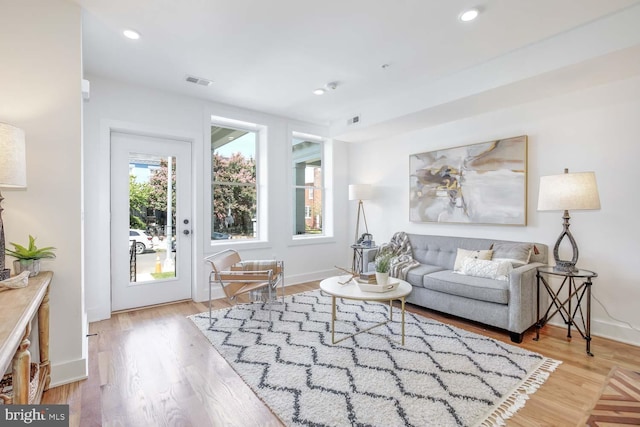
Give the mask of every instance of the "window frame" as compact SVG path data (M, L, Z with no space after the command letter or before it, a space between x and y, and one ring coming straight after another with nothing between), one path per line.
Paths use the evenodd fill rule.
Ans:
M290 245L300 245L333 242L335 242L333 219L333 192L332 188L333 178L333 167L332 163L333 159L333 141L326 137L306 132L301 132L296 129L290 129L288 134L287 153L288 170L289 206L289 217L291 221L289 225L290 235ZM322 196L322 234L295 234L296 216L294 201L294 192L296 188L310 188L307 186L295 184L292 147L293 139L302 139L321 144L321 151L322 185L320 188Z
M265 246L268 242L268 220L267 213L269 208L267 193L268 184L267 179L267 153L266 146L268 129L266 125L211 115L208 125L208 136L213 126L255 133L256 137L255 148L256 176L256 222L254 231L255 237L247 239L225 239L215 240L210 237L204 241L210 242L208 246L213 247L225 245L240 246L252 248ZM208 154L208 203L208 227L210 234L213 233L213 188L214 184L213 177L213 154L210 137L206 145Z

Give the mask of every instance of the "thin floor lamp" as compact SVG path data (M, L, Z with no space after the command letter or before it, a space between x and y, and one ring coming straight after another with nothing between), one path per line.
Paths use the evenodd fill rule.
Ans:
M364 209L363 200L371 199L372 189L370 185L366 184L353 184L349 186L349 200L358 200L358 204L357 219L356 223L354 244L357 244L358 242L360 227L360 216L362 216L364 220L365 228L366 233L368 233L368 228L365 211Z

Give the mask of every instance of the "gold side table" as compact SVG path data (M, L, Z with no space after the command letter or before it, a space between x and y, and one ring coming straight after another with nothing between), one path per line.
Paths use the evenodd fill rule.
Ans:
M551 266L537 267L537 311L536 334L534 340L539 341L539 330L546 324L547 320L559 313L567 327L567 339L571 340L571 328L574 327L586 341L586 352L589 356L593 356L590 350L591 338L591 293L592 279L598 276L596 272L581 269L573 272L557 271ZM540 315L540 291L541 283L551 299L549 306L543 316ZM557 291L550 286L548 280L554 276L562 278L562 282ZM566 288L566 298L562 299L562 291ZM586 309L581 308L584 302Z

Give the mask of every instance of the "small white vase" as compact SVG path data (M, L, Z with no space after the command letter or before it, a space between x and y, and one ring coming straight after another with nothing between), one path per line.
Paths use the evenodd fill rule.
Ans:
M375 273L376 277L376 283L379 285L387 285L389 280L389 273L387 272L385 273L377 272Z

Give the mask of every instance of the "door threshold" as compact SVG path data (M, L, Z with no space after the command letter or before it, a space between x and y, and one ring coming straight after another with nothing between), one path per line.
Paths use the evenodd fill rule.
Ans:
M162 303L144 306L126 309L114 311L111 312L111 315L143 310L147 309L160 307L164 306L169 305L193 301L193 299L181 299L183 300L179 300Z

